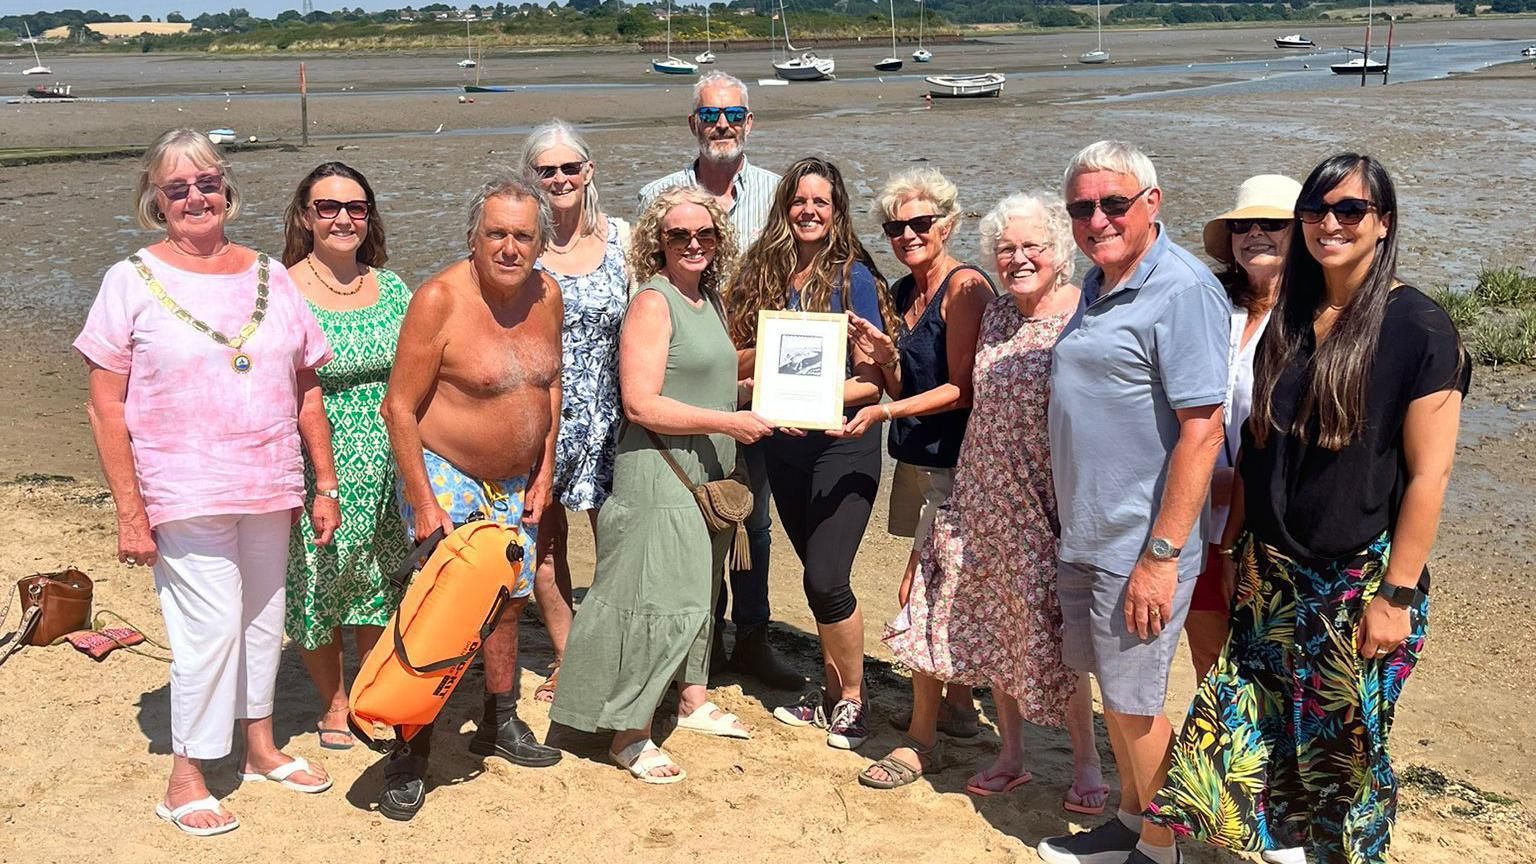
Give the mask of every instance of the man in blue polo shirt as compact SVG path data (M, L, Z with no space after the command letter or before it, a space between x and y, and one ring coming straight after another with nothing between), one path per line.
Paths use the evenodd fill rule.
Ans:
M1173 729L1163 715L1169 669L1202 562L1201 522L1213 467L1223 436L1222 411L1227 385L1230 302L1211 271L1170 239L1157 219L1162 196L1151 160L1127 143L1101 140L1076 154L1065 173L1064 196L1078 247L1095 266L1083 281L1083 307L1065 330L1054 351L1049 422L1052 466L1060 513L1058 592L1063 615L1063 654L1070 667L1097 675L1121 785L1118 816L1091 831L1043 840L1036 851L1049 864L1175 864L1180 859L1170 830L1141 821L1140 814L1165 780Z

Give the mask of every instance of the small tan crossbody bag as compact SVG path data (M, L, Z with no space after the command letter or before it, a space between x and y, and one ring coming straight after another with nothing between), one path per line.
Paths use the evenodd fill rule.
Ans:
M728 530L735 531L727 560L729 570L745 570L751 567L750 553L744 521L752 512L754 501L742 460L738 459L735 469L729 477L700 484L694 484L680 466L665 443L654 431L647 429L647 433L670 468L693 495L700 510L707 528L712 536Z

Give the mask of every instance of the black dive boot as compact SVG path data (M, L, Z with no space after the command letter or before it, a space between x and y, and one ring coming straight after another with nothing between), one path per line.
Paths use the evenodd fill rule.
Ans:
M471 753L482 757L499 756L515 764L526 767L548 767L557 764L563 758L560 750L539 743L530 727L518 718L515 711L515 691L502 694L485 694L484 711L481 723L468 748Z

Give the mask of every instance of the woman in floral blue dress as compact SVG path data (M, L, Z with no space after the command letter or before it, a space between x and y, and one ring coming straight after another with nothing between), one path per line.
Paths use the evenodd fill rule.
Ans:
M341 627L353 627L359 655L366 654L378 638L398 601L387 577L407 554L406 535L393 501L395 478L394 464L379 409L393 363L396 343L410 294L399 276L380 267L386 260L384 228L371 187L363 175L343 163L329 162L316 167L299 185L286 213L284 262L335 353L335 359L319 370L324 407L332 429L343 523L330 546L316 546L311 528L302 522L290 537L285 630L295 642L326 707L317 724L322 748L347 749L354 744L346 725L347 689L342 666ZM306 459L307 494L315 495L314 472Z
M522 165L527 178L539 183L552 205L555 229L538 264L560 284L564 309L562 375L562 407L556 447L555 490L562 506L547 510L539 528L539 565L535 581L535 599L544 618L555 656L550 676L534 695L541 701L552 701L572 616L571 583L566 547L568 528L564 510L586 511L595 533L597 512L610 492L620 413L617 350L619 329L628 300L630 284L624 257L629 233L627 222L601 212L590 148L574 128L557 119L535 129L525 142Z

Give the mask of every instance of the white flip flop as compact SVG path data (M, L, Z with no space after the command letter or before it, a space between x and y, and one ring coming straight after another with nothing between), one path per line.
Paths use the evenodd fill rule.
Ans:
M227 823L210 827L197 827L186 824L181 820L187 815L197 812L210 812L220 816L225 813L219 802L211 796L184 803L173 810L163 802L156 804L155 813L157 817L172 824L179 830L188 835L198 837L208 837L227 833L241 826L237 818Z
M317 794L327 791L333 784L333 779L328 777L323 783L315 785L305 784L289 779L294 773L310 771L310 764L302 757L297 757L266 774L239 771L238 777L243 782L275 782L287 789L304 794Z
M645 783L656 785L666 785L679 782L686 778L686 771L679 769L679 774L668 776L660 776L649 774L652 770L662 767L677 767L674 760L649 739L642 739L624 748L617 753L610 751L609 755L619 766L629 771L633 777Z
M748 740L752 737L750 732L735 725L740 719L734 714L726 713L711 701L706 701L686 717L680 714L677 718L677 728L718 737L742 740ZM710 716L717 711L721 711L722 715L716 719Z

